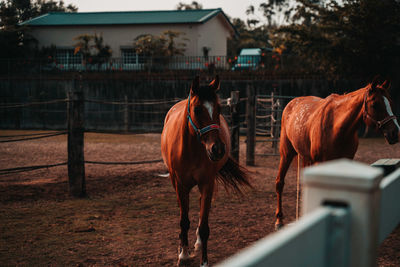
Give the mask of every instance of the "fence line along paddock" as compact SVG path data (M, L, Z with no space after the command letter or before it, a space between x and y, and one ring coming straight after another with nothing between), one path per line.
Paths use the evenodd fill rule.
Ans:
M46 132L44 133L25 134L11 135L6 136L8 135L0 135L0 138L13 138L18 137L33 136L43 135L54 134L54 132Z
M84 164L119 164L124 165L153 163L161 161L161 159L132 162L105 162L85 161L83 151L85 132L97 132L119 134L129 132L132 122L130 118L131 114L143 114L147 118L139 123L148 127L162 128L161 117L165 115L170 107L177 102L182 100L181 98L163 99L155 99L131 102L125 94L125 99L117 100L85 98L83 93L86 84L79 80L75 80L66 84L67 88L68 98L40 102L6 105L2 107L28 107L32 105L47 104L63 102L67 102L68 148L68 169L70 180L70 190L71 194L78 196L85 193ZM239 152L239 141L240 127L247 131L247 145L246 162L249 166L254 164L255 144L261 142L272 142L274 149L274 154L258 154L256 155L277 155L276 149L280 118L282 104L279 99L289 99L294 98L271 94L266 96L256 95L253 86L247 85L247 97L240 98L238 91L232 91L229 99L219 99L225 111L225 115L231 132L231 146L232 156L238 160ZM123 114L123 131L99 131L93 130L93 126L86 125L84 114L92 116L99 116L96 105L85 108L85 103L99 105L109 105L123 107L109 110L105 109L102 114L109 113L105 117L113 118L114 114ZM60 133L9 140L0 140L0 142L9 142L24 141L54 136L65 133ZM240 108L246 101L246 112L240 112ZM271 137L265 140L261 140L255 136ZM259 123L259 119L268 121ZM157 123L154 123L154 118L157 118ZM245 117L244 123L240 122ZM263 112L263 114L256 113Z
M44 165L39 165L18 167L2 169L0 171L0 175L12 174L59 166L68 165L70 194L77 196L82 196L86 194L84 172L84 164L119 165L129 165L148 164L161 162L162 159L125 162L113 162L85 161L83 155L83 144L84 140L83 133L91 131L85 131L83 116L85 102L92 103L117 105L126 106L150 106L158 108L160 105L173 104L181 100L176 98L172 99L154 100L138 102L129 102L125 101L121 102L84 99L82 87L79 82L73 81L67 89L68 99L59 99L47 101L24 103L1 104L0 108L8 109L15 108L24 108L36 105L44 105L63 102L68 103L67 112L67 119L68 131L58 132L53 132L29 134L0 136L1 139L6 138L10 140L0 140L0 143L19 142L52 137L60 135L68 134L68 161L66 162ZM160 114L166 112L157 111L133 110L133 112L148 114ZM115 132L114 130L113 134L117 133L122 134L122 132ZM76 168L76 164L81 165Z
M67 161L62 163L51 164L45 165L41 165L27 166L11 168L4 169L0 169L0 175L4 175L17 173L31 171L40 169L49 168L60 166L67 165ZM67 132L60 132L56 133L44 133L30 134L16 135L0 136L0 138L11 138L20 137L31 136L35 136L37 137L32 137L19 139L5 140L0 140L0 143L17 142L46 138L67 134ZM44 135L42 136L37 136L39 135Z
M42 165L28 166L12 168L5 169L1 169L0 171L0 175L4 175L17 173L31 171L41 169L46 169L50 168L55 167L66 165L69 163L67 162L64 162L60 163L46 165Z
M63 131L65 132L61 132L40 136L25 138L18 139L6 140L0 140L0 143L17 142L31 140L33 140L45 138L57 136L66 134L69 132ZM20 135L23 136L30 136L28 135ZM0 136L2 138L5 136ZM40 134L36 134L34 135L38 135ZM14 136L10 136L8 137L12 137ZM15 135L14 137L16 137Z
M87 160L83 161L88 164L92 164L107 165L132 165L145 164L154 163L158 163L163 161L162 159L159 159L155 160L148 160L144 161L128 162L112 162L94 161L85 161Z
M142 102L130 102L114 101L110 101L94 99L85 99L85 102L91 103L106 104L115 105L132 106L151 105L156 105L172 103L176 103L184 99L176 98L175 98L173 99L160 100L146 101L145 100Z
M182 99L178 98L168 99L156 99L131 102L126 98L120 101L116 101L93 99L85 99L83 92L83 83L79 80L74 80L67 84L66 92L68 96L67 99L59 99L47 101L26 103L13 103L0 106L2 108L8 109L15 108L25 108L34 105L44 105L63 102L67 103L67 131L53 133L10 135L1 138L12 138L9 140L0 140L0 143L26 141L51 137L66 134L68 134L67 142L68 152L68 161L66 162L44 165L27 166L11 168L0 170L0 175L10 174L60 166L64 165L68 165L68 181L69 191L72 196L79 197L86 195L85 169L85 164L112 165L128 165L149 164L162 162L162 159L134 161L126 162L117 162L95 161L85 160L83 151L84 143L84 132L95 132L117 134L125 134L129 131L97 131L85 129L85 122L84 118L85 110L85 103L105 105L112 105L124 107L122 110L113 110L112 113L119 112L124 113L124 122L129 123L129 112L152 115L165 115L170 107ZM236 114L228 121L237 121L238 114L238 103L243 100L238 97L238 92L235 92L230 99L222 99L221 102L230 110L229 114ZM238 132L240 125L233 125L230 123L231 132ZM238 148L232 148L232 153L238 156L239 152ZM141 109L139 107L151 107L151 110ZM239 137L239 133L233 135L237 140ZM238 147L238 141L231 144ZM131 110L130 107L137 107ZM85 112L91 112L89 109Z
M38 102L20 103L14 103L0 104L0 108L8 109L11 108L16 108L27 107L36 105L53 104L66 102L69 100L67 99L56 99L54 100Z

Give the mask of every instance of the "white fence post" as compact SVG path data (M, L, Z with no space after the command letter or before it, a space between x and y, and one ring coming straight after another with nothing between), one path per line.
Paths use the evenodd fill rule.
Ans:
M350 209L351 235L349 238L350 246L349 256L350 260L350 266L358 266L371 267L376 266L376 259L378 246L380 195L379 184L383 176L383 170L371 167L367 165L345 159L340 159L305 169L302 177L304 186L302 211L303 215L308 214L322 205L331 205L346 206Z

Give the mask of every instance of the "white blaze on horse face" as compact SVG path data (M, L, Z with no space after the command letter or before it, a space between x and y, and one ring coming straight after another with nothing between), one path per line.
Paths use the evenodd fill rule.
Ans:
M384 96L383 97L384 101L388 115L391 116L393 116L394 115L391 108L389 100ZM393 120L399 131L400 131L400 127L397 121L397 119L395 119Z
M211 119L214 117L212 117L213 113L213 107L212 103L208 102L210 101L205 101L203 105L204 105L204 106L207 110L209 114Z

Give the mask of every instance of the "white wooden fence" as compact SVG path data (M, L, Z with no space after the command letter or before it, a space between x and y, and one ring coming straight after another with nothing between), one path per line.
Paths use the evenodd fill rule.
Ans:
M302 174L303 193L302 216L297 222L285 227L281 230L264 238L218 265L220 267L230 267L283 266L287 267L296 266L360 266L369 267L376 266L377 249L379 245L393 230L400 223L400 168L396 170L387 176L383 178L383 169L344 159L340 159L305 169ZM400 161L395 161L397 166ZM377 166L381 164L373 164Z

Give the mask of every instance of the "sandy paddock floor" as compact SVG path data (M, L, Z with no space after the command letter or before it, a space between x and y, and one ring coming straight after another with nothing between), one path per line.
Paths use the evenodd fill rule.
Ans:
M86 165L88 199L73 199L68 196L67 170L65 166L0 176L0 265L14 265L91 266L172 266L176 264L179 239L179 210L175 195L169 179L156 176L166 170L162 163L137 165ZM241 198L225 192L221 187L215 195L210 218L209 260L213 265L274 231L274 214L276 202L274 182L279 162L279 157L256 157L256 167L249 167L254 188ZM89 133L85 135L85 159L92 161L132 161L160 159L160 134L118 135ZM28 142L0 143L0 169L31 165L40 165L65 162L67 158L66 135L51 138L34 140ZM400 158L400 145L388 146L384 139L360 139L360 146L355 159L369 164L381 158ZM400 228L398 227L380 247L378 261L380 266L400 266ZM296 188L296 162L291 165L286 181L283 203L286 224L295 219ZM198 219L198 191L195 187L191 194L189 242L194 244L196 227ZM270 143L257 144L256 153L271 152ZM242 141L240 163L245 163L245 145ZM28 132L1 131L0 135L22 134ZM187 266L198 266L198 258Z

